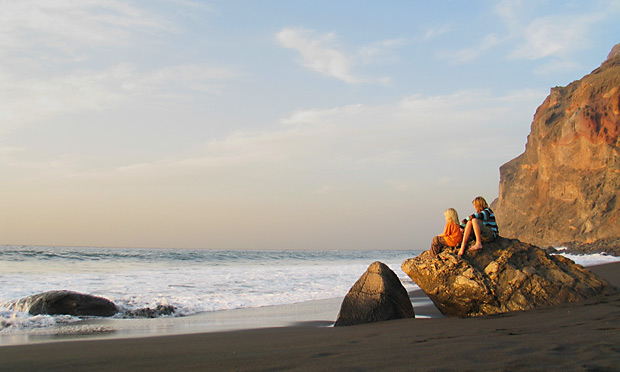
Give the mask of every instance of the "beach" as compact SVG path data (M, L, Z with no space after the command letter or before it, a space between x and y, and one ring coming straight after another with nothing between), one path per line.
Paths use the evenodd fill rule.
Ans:
M310 371L363 371L380 370L403 371L476 371L485 370L502 371L526 370L617 371L620 367L620 292L579 302L554 307L475 318L440 318L436 317L396 320L357 326L335 328L309 322L291 326L147 337L63 341L0 347L0 366L2 371L123 371L276 371L287 370ZM616 287L620 287L620 262L588 267Z

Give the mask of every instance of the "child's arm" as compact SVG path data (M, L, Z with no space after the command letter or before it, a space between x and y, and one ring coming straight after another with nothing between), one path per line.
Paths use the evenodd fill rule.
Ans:
M489 214L486 209L484 210L480 211L482 212L475 213L467 217L463 222L465 223L475 218L475 219L479 219L485 221L487 221L489 217Z

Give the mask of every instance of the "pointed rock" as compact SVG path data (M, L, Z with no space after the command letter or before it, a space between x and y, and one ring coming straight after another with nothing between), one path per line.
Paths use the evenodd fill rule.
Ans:
M612 49L607 57L607 60L611 59L615 57L620 56L620 44L616 44Z
M414 310L409 295L397 276L387 265L377 261L371 264L365 272L352 287L344 299L335 326L344 326L406 318L414 318Z

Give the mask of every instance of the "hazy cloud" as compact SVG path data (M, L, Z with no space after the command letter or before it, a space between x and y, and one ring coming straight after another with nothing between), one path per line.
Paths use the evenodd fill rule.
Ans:
M468 48L462 49L450 54L446 54L445 57L451 59L455 62L463 63L464 62L469 62L478 58L486 52L492 48L498 45L502 42L498 36L494 34L487 34L484 38L479 45L473 48Z
M565 69L571 64L568 60L573 53L588 47L589 43L589 38L597 24L607 18L616 17L620 8L616 2L601 1L588 3L592 5L586 12L576 6L572 11L570 7L565 7L566 11L535 17L530 16L531 10L541 5L537 2L522 0L516 1L506 0L499 3L495 8L495 12L499 15L506 26L509 36L509 41L515 46L509 55L510 58L517 59L537 60L548 58L553 58L547 69L562 65Z
M0 131L25 123L35 121L51 115L62 113L72 113L87 110L100 110L117 104L122 100L123 92L122 82L127 81L133 72L129 65L120 65L101 71L78 71L73 74L45 79L25 79L6 74L0 76L3 82L3 88L0 92Z
M422 40L431 40L442 35L446 34L452 30L453 29L449 26L443 26L439 27L428 28L422 37Z
M576 10L574 14L567 12L531 18L532 10L540 6L538 2L527 0L505 0L500 2L494 7L493 12L500 17L504 29L486 35L477 46L462 49L452 53L443 53L442 58L451 58L458 62L469 62L479 58L495 47L506 44L512 48L508 53L508 58L515 59L538 60L548 58L554 58L552 65L562 65L565 69L570 65L564 61L572 54L588 46L588 36L597 23L617 11L619 7L611 5L600 7L594 7L587 13Z
M552 73L565 72L569 71L573 71L581 67L580 64L567 59L552 59L552 60L539 67L534 70L534 73L538 75L546 75Z
M99 71L79 70L70 74L44 79L22 78L7 74L0 73L0 79L3 83L3 88L0 92L0 133L22 124L44 119L50 116L66 113L77 113L87 111L99 111L119 106L131 97L154 97L165 94L168 100L174 94L181 96L186 93L202 93L213 94L219 91L218 82L234 78L237 74L229 68L191 65L174 66L149 72L138 71L132 64L121 64Z
M320 35L312 31L300 29L295 29L285 28L276 35L279 42L284 47L296 50L301 54L303 66L328 76L334 77L349 83L359 83L361 80L353 75L351 69L351 60L342 52L337 50L330 45L335 37L333 33Z
M358 55L361 60L366 63L371 63L371 62L397 58L393 52L393 49L404 44L406 39L399 39L386 40L369 44L359 49Z
M43 120L50 116L66 113L76 113L88 111L100 111L121 105L130 97L154 97L165 94L167 98L190 92L214 94L220 91L219 82L236 77L235 73L228 67L189 64L146 69L142 66L123 61L125 47L142 35L171 31L176 27L162 17L126 2L113 0L54 1L38 0L0 1L0 53L3 57L3 64L0 68L0 80L2 87L0 94L0 133L25 123ZM98 67L94 64L84 69L85 61L93 58L93 51L97 48L111 48L118 51L118 57ZM178 6L207 9L199 3L183 1Z
M451 158L471 159L488 157L479 151L476 143L501 143L503 154L495 154L499 158L508 158L518 154L524 137L515 138L511 132L503 136L497 125L508 126L507 120L521 122L530 119L515 114L525 105L534 106L542 101L541 92L526 91L513 93L505 97L496 97L484 92L467 91L449 95L428 97L410 96L392 104L378 105L351 105L322 110L297 111L282 121L284 125L280 129L269 131L238 131L223 139L210 141L192 153L154 162L124 166L111 173L102 173L101 177L107 179L142 179L149 185L153 178L164 178L169 182L185 182L186 177L194 178L200 175L212 188L220 183L225 186L230 179L258 178L262 181L240 182L250 188L261 182L295 182L293 174L306 174L315 184L309 184L305 189L309 192L336 192L341 186L336 183L339 177L330 176L329 187L325 187L327 179L316 176L326 171L340 173L346 185L356 178L346 179L351 172L374 172L378 175L392 168L398 174L405 174L425 163L430 153L436 163L442 163L441 158L449 163ZM412 182L417 176L411 173L409 177L400 177L402 183ZM467 173L470 165L463 163L460 169ZM385 179L394 187L393 175ZM441 169L436 169L437 177L443 176ZM97 174L88 172L89 177Z
M312 30L285 28L275 35L277 40L283 47L296 50L300 53L301 57L300 63L305 67L320 73L352 84L359 83L387 83L391 80L387 77L375 78L363 78L353 72L353 67L361 63L368 63L385 58L394 47L402 44L403 39L388 40L377 42L361 47L356 54L348 54L338 49L336 45L336 37L334 33L321 34Z
M521 36L523 40L515 50L510 54L510 58L535 60L553 56L565 56L570 53L587 45L587 36L591 27L595 24L599 17L593 15L589 16L578 15L580 16L555 16L535 19L524 27Z
M9 52L18 53L37 47L36 55L46 55L50 49L68 54L80 54L80 49L102 46L112 46L124 44L134 33L144 30L162 29L170 26L164 19L122 1L108 0L85 0L81 1L61 0L50 1L42 0L28 0L12 1L1 1L0 24L0 53L5 54Z

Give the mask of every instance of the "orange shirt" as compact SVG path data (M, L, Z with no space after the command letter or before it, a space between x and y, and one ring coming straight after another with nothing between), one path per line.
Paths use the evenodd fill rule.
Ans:
M443 234L440 235L444 237L447 244L452 247L457 246L462 241L463 237L462 232L459 225L451 221L447 221L444 230Z

